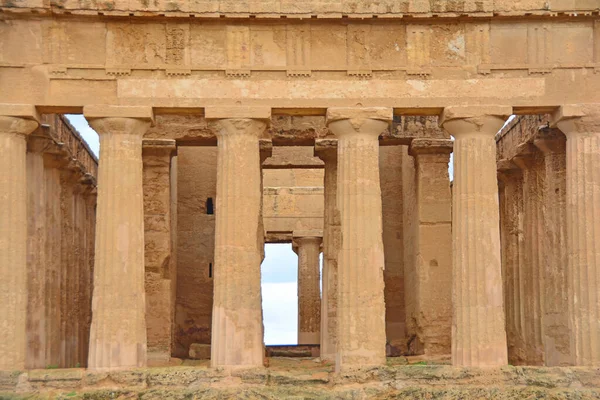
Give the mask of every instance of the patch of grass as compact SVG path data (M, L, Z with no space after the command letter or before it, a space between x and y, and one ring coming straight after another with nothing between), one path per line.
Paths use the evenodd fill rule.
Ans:
M46 369L58 369L59 367L58 365L50 364L46 366Z

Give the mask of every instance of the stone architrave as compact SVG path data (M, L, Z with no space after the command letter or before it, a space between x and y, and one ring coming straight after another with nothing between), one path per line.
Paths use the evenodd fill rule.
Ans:
M392 118L392 108L352 108L328 108L327 113L327 124L329 129L338 139L337 208L340 214L341 238L338 250L338 313L336 370L385 364L386 356L384 285L383 275L384 259L382 232L382 206L379 171L379 146L378 137L388 126Z
M0 370L24 370L26 359L26 348L27 294L27 194L26 171L26 136L33 132L38 126L39 117L34 106L25 105L0 104L0 329L2 337L0 341Z
M337 261L339 242L338 238L340 232L339 215L336 204L337 180L337 141L333 139L320 139L315 142L315 155L324 161L324 220L322 285L321 310L320 359L332 362L336 360L337 337L337 272L338 268Z
M507 364L507 345L503 299L500 250L499 205L496 165L496 144L494 137L512 111L511 107L497 106L455 106L444 109L439 123L454 137L454 173L452 223L453 231L453 259L452 300L453 312L452 335L452 364L459 366L499 366Z
M298 344L320 344L320 339L321 306L319 257L323 231L295 231L293 234L293 247L298 256Z
M568 278L568 298L570 299L571 331L573 336L574 364L577 366L600 367L600 245L600 170L600 104L564 105L553 115L553 123L567 136L566 149L566 183Z
M543 341L546 366L567 366L573 364L571 332L569 326L568 271L566 205L566 138L558 129L548 129L542 131L539 138L534 139L534 144L543 154L545 171L543 200L544 219L543 242L544 266L544 283L542 289L544 304L542 323Z
M259 139L265 130L270 117L270 109L237 107L221 108L206 108L206 117L215 131L218 141L215 247L214 282L214 295L212 321L211 367L257 367L263 365L264 354L260 270L262 252L261 203L262 199Z
M413 139L408 152L415 158L417 206L417 215L416 220L418 224L415 240L416 250L416 315L410 316L416 320L418 340L424 344L425 355L435 355L450 354L451 348L452 303L451 292L452 266L451 199L450 183L448 173L449 158L453 148L452 140L443 139Z
M150 107L86 106L83 113L91 126L100 135L100 153L98 173L98 187L94 283L92 306L92 322L89 345L88 368L95 370L108 370L146 366L147 361L146 311L144 283L144 239L142 138L154 118Z

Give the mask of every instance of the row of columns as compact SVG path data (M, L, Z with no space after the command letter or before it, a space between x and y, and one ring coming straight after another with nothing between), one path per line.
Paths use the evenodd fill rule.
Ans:
M153 118L150 108L136 107L86 106L83 111L101 139L92 321L88 367L92 369L111 369L146 365L146 333L144 283L144 234L142 180L142 138ZM452 321L452 359L454 365L494 366L507 364L500 254L499 210L494 137L512 111L511 107L491 106L465 107L446 107L439 122L456 139L454 144ZM383 256L378 136L387 128L392 118L392 108L330 108L327 112L328 129L337 137L336 211L340 228L336 246L326 245L326 261L333 248L337 254L334 274L326 274L334 279L336 309L325 314L336 321L324 325L335 329L334 351L337 369L385 364L385 310L383 292ZM206 116L216 131L219 146L217 184L213 326L211 364L216 367L263 366L263 332L260 289L261 235L259 231L261 207L259 139L270 117L270 108L206 108ZM567 227L570 300L573 308L572 322L577 365L600 365L600 248L596 246L600 233L600 106L563 106L555 115L556 124L567 136ZM0 322L6 338L0 344L0 369L24 367L26 290L25 136L37 127L35 108L20 106L0 106L0 294ZM326 243L333 239L326 233Z

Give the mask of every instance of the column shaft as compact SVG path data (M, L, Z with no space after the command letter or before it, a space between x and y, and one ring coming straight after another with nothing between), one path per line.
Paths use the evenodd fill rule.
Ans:
M145 266L145 281L147 310L146 315L148 350L148 360L157 363L167 363L171 357L172 331L172 315L175 307L172 290L173 263L171 201L171 158L176 148L174 140L165 139L159 140L144 140L142 153L143 161L144 218Z
M503 302L500 251L498 187L496 172L496 145L494 136L506 120L499 116L510 114L510 108L500 107L448 107L442 115L442 125L455 137L454 150L454 173L452 222L453 230L453 308L452 359L453 365L470 366L497 366L507 364L507 351Z
M27 225L26 142L26 135L32 132L37 126L37 121L4 115L0 107L0 278L0 331L2 335L0 342L0 370L17 370L24 369L26 357L27 283L27 260L26 256L27 236Z
M508 360L511 365L526 365L526 348L524 335L525 327L525 313L523 309L524 303L522 299L525 295L523 271L524 267L524 227L523 204L523 179L521 170L508 161L509 168L500 170L499 174L503 182L504 190L501 198L503 203L503 214L501 230L502 234L502 259L506 324L508 348Z
M259 150L259 137L267 125L262 121L241 118L239 119L219 119L214 124L218 140L216 218L214 280L214 296L212 320L212 336L211 363L212 367L223 366L263 366L263 333L261 299L260 267L262 255L260 246L262 242L260 229L261 185Z
M545 185L543 198L544 222L542 235L543 239L544 269L544 283L542 290L544 305L542 322L543 342L545 354L545 366L565 366L572 365L572 349L571 332L569 328L569 319L568 272L566 198L566 140L563 134L557 130L551 130L544 133L540 139L535 139L535 145L544 153L545 179Z
M415 158L417 205L417 234L415 238L416 246L416 273L417 295L414 319L417 324L416 332L419 340L424 346L425 354L432 355L449 354L451 350L451 327L452 316L451 311L452 273L451 194L448 173L449 156L452 149L452 142L448 140L424 140L414 139L409 150Z
M545 171L542 156L534 149L530 149L524 154L517 156L514 161L522 170L523 179L524 249L524 255L525 267L523 273L524 281L523 281L525 296L522 300L524 302L525 324L526 365L544 365L544 349L542 336L543 300L544 275L543 271L544 255L543 241L544 237L544 216L543 212L544 182Z
M600 170L600 105L563 106L554 117L558 127L567 136L566 151L566 179L568 266L568 278L571 320L571 330L573 337L574 363L578 366L600 366L600 245Z
M298 257L298 344L319 344L320 338L320 309L321 305L320 290L320 275L319 260L321 237L294 237L294 244Z
M600 245L600 174L600 131L582 135L567 135L567 218L569 253L569 269L572 275L568 278L572 288L573 331L575 338L575 365L600 366Z
M330 362L335 361L337 337L337 268L337 251L340 226L336 203L337 179L337 151L335 146L315 153L325 162L324 183L324 217L322 282L320 340L320 358Z
M98 173L98 188L94 283L88 368L96 370L141 367L146 365L146 332L144 278L144 236L142 170L142 137L150 124L150 119L117 117L97 117L86 109L85 113L91 125L100 135L100 159Z
M338 254L338 351L336 363L336 370L353 367L385 364L385 314L383 274L384 262L382 231L382 206L379 176L379 148L378 135L386 128L391 117L391 109L328 109L328 127L338 138L337 207L340 213L341 231L341 242Z

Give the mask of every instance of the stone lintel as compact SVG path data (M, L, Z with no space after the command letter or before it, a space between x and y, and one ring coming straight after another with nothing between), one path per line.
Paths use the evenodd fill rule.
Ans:
M426 154L437 154L444 155L452 153L453 149L453 141L448 139L412 139L409 149L409 154L414 157L414 156Z
M333 107L327 109L326 120L326 125L336 121L348 119L372 119L384 121L392 121L393 117L393 109L385 107Z
M34 120L40 122L40 116L35 106L34 105L20 104L12 104L0 103L0 116L17 117L21 118Z
M439 125L441 126L448 121L458 119L466 119L484 116L495 116L507 119L512 113L512 106L494 105L490 105L488 106L450 106L445 108L439 117Z
M271 108L269 107L234 106L225 107L205 107L205 119L256 119L270 122L271 116Z
M140 106L124 106L102 105L88 105L83 107L83 113L86 119L113 118L132 118L150 121L154 126L154 113L152 107Z

